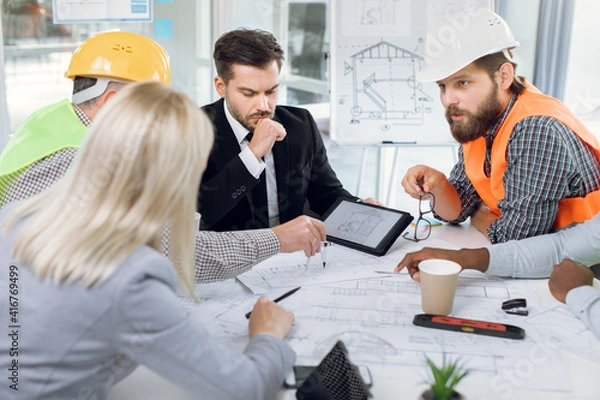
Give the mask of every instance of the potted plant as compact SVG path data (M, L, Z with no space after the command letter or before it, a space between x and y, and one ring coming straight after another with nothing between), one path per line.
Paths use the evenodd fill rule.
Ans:
M458 392L455 389L459 382L469 374L470 370L466 369L459 365L459 359L453 360L448 360L444 353L441 367L436 366L430 358L426 357L426 362L429 368L429 380L425 382L429 384L429 388L421 394L421 400L461 400L465 398Z

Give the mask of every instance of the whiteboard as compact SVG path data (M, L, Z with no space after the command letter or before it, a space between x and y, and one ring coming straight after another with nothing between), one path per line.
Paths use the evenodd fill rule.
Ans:
M374 144L389 142L400 144L455 144L444 116L444 109L439 99L439 89L435 83L421 84L414 79L424 64L424 49L427 26L445 14L460 10L473 10L479 7L493 7L493 0L331 0L331 62L330 66L331 98L331 137L340 143Z

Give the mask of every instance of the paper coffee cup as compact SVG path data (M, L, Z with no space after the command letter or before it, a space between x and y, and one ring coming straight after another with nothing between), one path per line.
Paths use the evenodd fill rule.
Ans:
M452 261L435 259L421 261L419 264L421 288L421 294L422 308L423 312L430 314L447 315L451 313L457 285L458 275L461 270L460 265Z

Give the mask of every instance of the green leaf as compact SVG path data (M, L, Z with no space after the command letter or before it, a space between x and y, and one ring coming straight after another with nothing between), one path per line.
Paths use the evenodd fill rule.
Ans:
M430 373L431 381L428 382L433 393L437 400L446 400L450 398L459 382L469 374L471 370L461 367L459 359L453 360L449 360L444 352L441 367L436 366L434 362L429 357L425 357Z

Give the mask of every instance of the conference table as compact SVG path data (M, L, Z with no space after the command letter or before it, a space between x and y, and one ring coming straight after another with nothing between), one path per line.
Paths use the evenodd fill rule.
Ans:
M406 273L388 275L405 253L427 246L453 248L486 246L488 240L468 222L458 226L445 225L433 228L430 238L416 244L400 237L384 257L371 256L338 245L330 246L327 268L323 268L318 255L308 260L300 253L276 255L234 280L197 285L197 294L202 299L199 305L182 298L183 305L206 320L207 329L221 341L240 353L247 341L247 322L244 315L262 293L274 299L295 285L303 288L280 303L294 312L297 319L286 339L298 355L297 364L317 365L337 340L343 340L352 362L369 367L373 380L371 391L373 399L417 399L426 388L425 355L438 363L443 358L456 359L472 372L456 388L468 399L600 399L600 342L567 308L552 297L547 288L547 280L503 279L471 271L463 271L459 278L452 316L510 324L525 328L525 340L515 340L419 327L412 324L413 315L420 313L420 287ZM143 366L113 388L108 399L184 399L203 398L185 392ZM527 299L528 316L508 315L501 308L502 301L517 297ZM276 399L295 399L295 391L282 388Z

